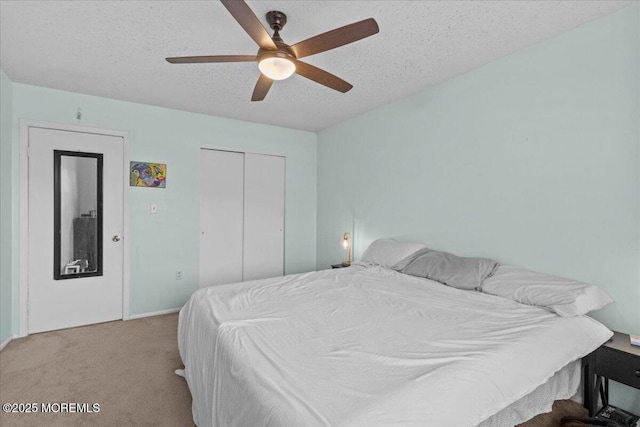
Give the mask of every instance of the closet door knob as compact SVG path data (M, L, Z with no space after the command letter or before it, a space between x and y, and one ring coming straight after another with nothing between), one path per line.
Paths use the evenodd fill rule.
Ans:
M121 240L121 237L118 235L114 235L112 238L113 243L114 242L117 242Z

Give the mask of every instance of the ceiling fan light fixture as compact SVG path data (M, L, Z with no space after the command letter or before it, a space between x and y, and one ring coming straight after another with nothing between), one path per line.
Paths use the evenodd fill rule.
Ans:
M283 55L278 55L279 51L272 54L266 54L261 56L259 60L258 67L262 74L273 80L283 80L291 76L296 70L296 66L293 60Z

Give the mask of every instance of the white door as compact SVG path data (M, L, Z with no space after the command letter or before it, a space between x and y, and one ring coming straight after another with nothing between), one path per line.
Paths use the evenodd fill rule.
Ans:
M200 149L200 275L199 286L204 287L221 284L241 282L243 265L243 213L244 157L243 153L204 149Z
M29 145L28 172L29 179L28 248L28 332L32 333L121 319L123 314L123 188L124 181L123 155L124 145L122 137L34 127L29 127L28 140Z
M284 270L285 157L208 149L200 149L200 287L239 282L282 275Z
M284 267L284 219L285 197L285 158L280 156L262 155L245 153L245 171L244 254L243 277L244 281L273 277L282 276Z

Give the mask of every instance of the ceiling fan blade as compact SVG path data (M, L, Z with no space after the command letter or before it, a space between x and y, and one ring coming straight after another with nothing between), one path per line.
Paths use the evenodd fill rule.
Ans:
M256 16L246 3L242 0L220 0L225 7L242 27L257 44L260 47L267 50L277 50L277 47L264 27Z
M273 80L261 74L254 89L252 96L251 101L262 101L266 96L269 90L273 83Z
M236 62L253 62L257 60L257 57L254 55L218 55L214 56L197 56L175 57L170 57L165 59L169 62L173 64L190 63L213 63Z
M365 38L379 32L379 28L377 23L372 17L365 20L350 24L321 34L303 41L291 46L298 59L319 53L345 45Z
M344 93L350 90L353 86L347 82L328 72L307 63L300 61L296 61L296 73L304 77L340 92Z

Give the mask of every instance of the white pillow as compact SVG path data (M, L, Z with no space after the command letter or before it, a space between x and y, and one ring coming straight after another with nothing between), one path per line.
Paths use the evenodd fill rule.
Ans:
M582 315L601 308L613 302L612 298L596 286L566 278L532 271L517 267L500 265L492 275L483 281L482 292L507 298L524 304L544 307L561 316L573 316Z
M376 264L387 268L399 270L405 267L412 260L411 256L427 246L423 244L415 242L402 242L391 239L378 239L371 243L362 256L361 261Z

